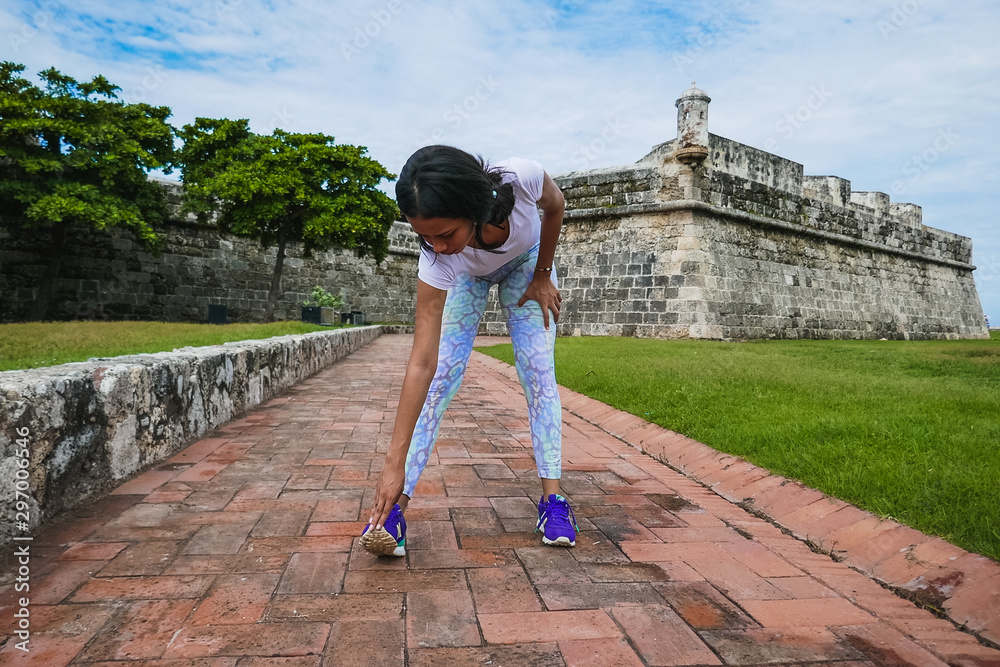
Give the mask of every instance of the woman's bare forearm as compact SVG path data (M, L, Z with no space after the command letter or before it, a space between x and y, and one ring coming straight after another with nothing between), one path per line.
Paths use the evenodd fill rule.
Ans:
M427 359L416 358L411 354L404 379L389 448L386 457L386 466L395 465L404 466L410 441L434 376L437 355L428 366Z

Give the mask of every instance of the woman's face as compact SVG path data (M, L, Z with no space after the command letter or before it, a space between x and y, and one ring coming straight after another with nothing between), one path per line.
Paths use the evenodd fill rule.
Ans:
M424 218L407 216L406 218L413 230L425 240L433 249L435 253L449 255L458 253L465 249L472 241L474 237L474 225L471 220L460 218Z

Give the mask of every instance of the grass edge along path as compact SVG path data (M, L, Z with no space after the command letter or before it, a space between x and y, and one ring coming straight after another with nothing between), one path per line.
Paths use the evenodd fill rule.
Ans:
M994 331L989 341L758 341L739 343L702 340L664 340L594 337L557 339L555 354L559 384L786 477L874 513L944 539L966 550L1000 560L1000 332ZM514 363L510 344L477 349L506 363Z
M218 345L225 343L328 330L337 327L323 326L294 321L282 321L264 324L239 323L223 325L141 321L96 322L90 321L72 321L68 322L40 322L0 324L0 371L29 369L83 361L96 357L110 357L171 351L178 348Z

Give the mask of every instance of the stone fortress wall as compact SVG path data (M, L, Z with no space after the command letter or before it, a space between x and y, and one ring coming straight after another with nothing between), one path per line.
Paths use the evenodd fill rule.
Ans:
M634 165L568 173L554 177L566 196L567 210L556 261L564 303L558 330L561 335L617 335L664 338L705 338L735 340L763 338L898 339L981 338L989 337L972 274L971 239L922 225L919 205L892 202L885 193L852 191L850 181L834 176L804 176L801 164L707 132L708 96L694 87L678 100L678 138L659 145ZM494 301L481 329L501 334L506 328Z
M158 231L164 242L159 256L146 251L127 231L112 228L104 232L72 231L67 240L67 254L61 266L49 318L58 320L81 319L180 321L205 321L210 303L227 305L229 321L260 321L269 293L277 248L263 248L256 242L177 218ZM416 237L406 224L396 222L390 233L390 252L380 267L370 258L358 259L351 250L336 248L303 258L301 244L292 244L287 248L282 277L283 294L275 310L276 320L299 320L301 306L316 284L345 297L344 311L361 310L369 322L413 322L418 248ZM9 233L0 227L0 323L26 319L39 277L43 273L46 239L30 233ZM181 185L163 181L173 211L179 210Z
M669 338L753 339L758 338L980 338L988 336L973 278L971 239L922 225L919 205L892 202L885 193L852 191L850 181L834 176L805 176L803 165L708 132L708 95L693 87L678 99L678 135L632 165L574 172L555 176L567 199L567 212L556 261L564 298L560 335L618 335ZM160 256L147 253L124 231L74 233L57 282L52 318L140 319L174 321L205 321L209 304L226 304L232 321L259 321L269 290L276 250L179 219L163 229L164 249ZM368 321L413 322L418 244L408 225L396 223L390 235L390 254L380 267L340 248L303 258L299 247L289 247L282 282L284 293L275 314L278 319L298 319L300 306L316 284L345 295L345 310L364 310ZM0 322L24 320L43 268L46 239L0 229ZM480 331L495 334L507 333L494 293ZM179 184L165 184L175 207L179 205Z

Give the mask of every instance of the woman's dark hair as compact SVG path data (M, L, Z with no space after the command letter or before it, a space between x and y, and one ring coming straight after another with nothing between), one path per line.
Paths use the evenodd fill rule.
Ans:
M401 170L395 186L397 205L404 216L427 218L461 218L471 220L474 224L475 239L480 248L492 251L499 247L501 243L489 245L484 242L482 233L483 225L489 224L498 227L509 217L515 202L513 186L502 181L504 170L492 167L481 158L451 146L433 145L419 149L411 155ZM421 237L421 246L432 251L432 247Z

